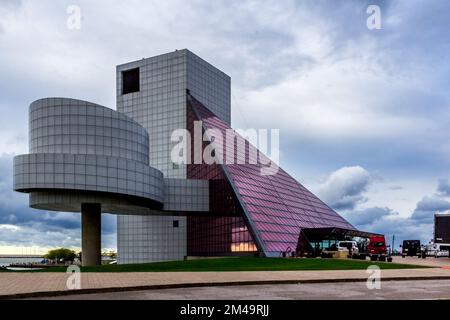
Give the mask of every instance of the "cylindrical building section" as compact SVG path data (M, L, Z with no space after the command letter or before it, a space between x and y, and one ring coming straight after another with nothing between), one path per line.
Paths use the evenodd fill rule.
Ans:
M101 155L128 159L149 165L149 139L147 131L135 121L123 114L102 106L92 103L75 99L61 98L44 98L31 103L29 110L29 153L38 153L76 154Z
M61 211L79 212L81 204L89 194L96 196L96 202L101 201L104 212L124 214L131 213L136 215L136 207L129 213L128 205L134 203L139 206L158 208L162 207L163 197L163 174L158 170L133 160L97 155L39 153L35 154L19 155L14 158L14 190L31 193L30 206L37 209ZM50 197L50 195L56 193L62 196ZM34 196L39 191L40 197ZM49 197L44 196L47 193Z
M64 98L45 98L33 102L29 109L29 154L14 157L14 190L30 194L30 206L38 209L58 211L82 212L82 266L101 265L101 211L118 214L151 214L155 210L162 209L164 198L164 185L162 172L149 166L149 134L140 124L123 114L96 104L79 100Z
M30 193L30 205L37 209L61 211L80 211L82 202L94 195L104 210L108 210L112 213L136 214L142 206L142 214L148 213L148 209L161 209L163 200L163 174L158 170L149 166L149 134L140 124L123 114L113 110L90 102L66 98L45 98L33 102L29 109L29 144L30 154L17 156L14 160L14 190L21 192Z

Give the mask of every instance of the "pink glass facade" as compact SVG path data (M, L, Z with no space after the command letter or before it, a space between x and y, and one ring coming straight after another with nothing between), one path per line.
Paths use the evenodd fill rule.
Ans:
M257 150L236 133L235 143L228 142L223 146L216 145L222 152L224 159L224 164L203 165L188 165L188 178L210 179L220 181L210 183L212 197L211 208L211 214L224 215L228 213L237 218L225 217L213 217L203 220L203 232L199 221L195 222L195 218L190 218L190 229L188 221L188 253L190 248L200 251L204 247L212 246L220 250L228 249L228 253L240 248L250 251L258 251L266 256L279 256L282 251L296 250L300 232L303 228L317 228L332 227L350 230L356 230L353 226L288 174L280 167L276 174L268 175L262 175L261 170L269 159L260 153L258 158ZM202 120L203 130L214 129L226 136L226 130L231 128L217 117L203 105L190 95L188 101L188 127L192 128L193 120ZM245 164L237 164L238 141L245 143ZM218 239L213 230L220 230L221 239ZM221 187L213 187L216 182ZM248 243L241 247L241 243ZM220 246L220 240L224 245ZM199 241L200 237L204 242Z
M241 206L228 181L219 165L215 164L210 165L204 163L200 164L191 164L187 166L187 178L209 180L209 184L210 190L209 194L210 214L206 215L192 216L187 216L187 249L188 255L195 256L210 255L221 255L251 253L257 252L256 246L244 220L243 216L244 214ZM192 140L194 138L193 131L193 126L194 122L199 120L192 111L192 108L188 107L187 114L187 128L191 133ZM204 142L202 147L204 148L208 143ZM193 141L190 142L193 150Z

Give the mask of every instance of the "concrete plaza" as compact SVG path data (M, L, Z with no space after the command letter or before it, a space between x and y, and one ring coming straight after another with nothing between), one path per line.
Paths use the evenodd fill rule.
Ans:
M70 275L65 273L33 272L0 272L0 298L5 298L78 294L105 292L147 290L189 287L201 287L245 285L295 284L300 283L304 284L338 282L359 282L366 281L369 275L366 270L329 270L325 271L251 271L229 272L144 272L96 273L81 273L81 290L68 290L67 281ZM436 259L400 258L399 262L414 264L430 264L434 268L399 269L381 270L381 281L404 280L437 280L450 279L450 264L448 259Z

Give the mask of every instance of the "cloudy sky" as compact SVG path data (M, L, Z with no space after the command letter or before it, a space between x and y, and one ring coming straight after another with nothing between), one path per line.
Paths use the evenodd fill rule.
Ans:
M27 208L27 196L12 192L12 156L27 152L27 107L33 100L49 96L65 96L87 100L115 108L115 65L187 47L232 77L232 120L234 128L280 128L281 165L296 178L360 229L384 233L390 238L394 233L398 240L409 238L427 241L432 237L432 218L434 213L450 210L450 129L450 36L449 2L445 0L342 1L101 1L0 0L0 164L0 252L34 252L58 245L80 247L80 216L76 214L42 212ZM115 218L104 215L103 247L115 248ZM371 3L381 7L381 30L368 30L366 9ZM77 5L82 11L81 29L67 28L69 5Z

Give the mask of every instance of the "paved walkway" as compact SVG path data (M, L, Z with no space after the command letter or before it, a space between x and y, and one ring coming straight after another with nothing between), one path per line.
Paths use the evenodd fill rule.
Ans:
M29 296L47 294L47 295L77 293L108 292L124 290L144 290L195 286L240 285L244 284L311 283L346 281L366 281L369 275L365 270L342 270L338 271L256 271L234 272L145 272L123 273L81 273L81 290L76 291L68 290L66 285L69 274L61 273L12 273L4 272L0 273L0 298L11 297L17 295L25 297ZM381 274L382 280L421 279L450 279L450 268L428 268L426 269L404 269L382 270Z

